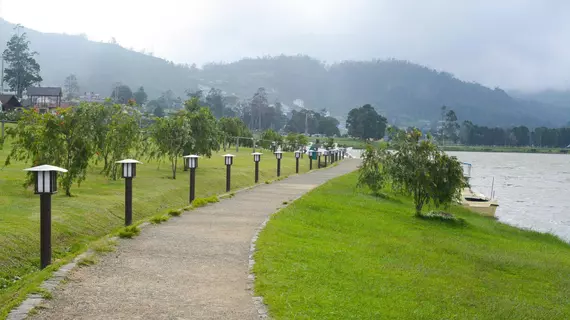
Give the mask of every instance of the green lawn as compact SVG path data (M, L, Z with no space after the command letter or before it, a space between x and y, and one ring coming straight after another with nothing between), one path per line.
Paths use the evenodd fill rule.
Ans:
M36 283L47 276L46 272L39 273L39 196L34 195L32 188L26 189L22 187L25 176L24 168L28 166L23 163L16 163L0 169L0 320L14 301L19 299ZM66 197L62 191L52 197L53 230L52 241L54 259L64 260L84 249L88 243L107 234L118 230L124 224L124 180L111 181L100 174L101 164L89 169L89 175L79 188L75 186L72 190L74 197ZM189 185L189 172L182 172L182 158L176 181L171 179L170 163L148 163L143 159L139 159L145 163L137 167L137 176L133 182L133 220L137 221L161 213L166 213L168 209L187 206ZM209 158L200 158L196 176L196 198L225 193L225 171L223 151ZM248 186L254 183L254 163L250 148L241 148L238 154L233 147L229 152L236 154L232 168L232 190ZM260 166L260 183L276 178L276 161L274 155L265 149ZM293 155L288 153L283 156L281 176L293 174L295 170L295 160ZM305 173L309 168L308 158L304 157L300 162L300 170ZM0 160L2 166L10 148L8 143L0 153Z
M255 257L256 294L263 296L274 319L562 319L570 319L570 246L552 235L520 230L477 215L458 207L451 210L466 221L465 227L415 218L412 204L404 197L378 199L355 190L356 174L353 173L333 180L300 199L272 217L258 239Z

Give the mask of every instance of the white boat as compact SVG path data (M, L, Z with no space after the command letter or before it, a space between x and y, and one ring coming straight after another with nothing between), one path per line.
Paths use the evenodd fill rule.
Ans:
M464 176L468 185L469 186L462 190L462 195L461 204L465 207L484 216L495 217L496 210L499 205L497 201L492 198L493 194L491 194L491 197L488 197L483 194L473 191L469 185L469 181L471 177L471 173L472 165L468 163L462 163L464 172Z

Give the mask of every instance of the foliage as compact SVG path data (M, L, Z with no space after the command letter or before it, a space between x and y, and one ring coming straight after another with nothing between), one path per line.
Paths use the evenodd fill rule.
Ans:
M70 101L79 98L80 90L78 80L75 74L71 74L65 78L64 83L64 88L65 96L66 100Z
M183 211L184 210L178 209L173 209L168 211L168 215L177 217L182 215Z
M445 121L443 125L444 136L444 140L454 142L452 143L456 143L459 139L459 135L458 135L460 127L460 126L457 122L457 117L454 111L453 110L449 110L445 115Z
M261 137L260 145L265 149L269 149L274 147L275 149L280 145L282 145L283 139L283 137L277 132L271 129L269 129L262 132Z
M416 215L420 215L425 204L433 203L437 208L441 205L447 205L454 201L459 199L464 182L461 164L454 158L439 150L433 142L428 139L421 140L422 135L420 131L415 130L399 134L392 145L395 151L387 156L385 164L394 189L404 194L412 196L415 205Z
M189 127L190 127L191 137L184 146L183 149L184 154L197 154L209 157L211 156L213 150L219 150L219 131L217 121L209 108L203 107L195 108L196 99L192 99L185 102L186 111L178 115L186 117Z
M160 106L157 106L154 110L153 112L154 116L155 116L159 118L163 118L165 115L164 109Z
M379 195L386 181L386 174L383 170L382 162L386 155L384 150L378 150L368 144L365 151L361 155L362 162L358 171L358 178L357 187L361 188L367 186L375 195Z
M137 105L141 106L145 104L148 100L148 97L146 92L145 91L143 86L142 86L134 93L133 97L135 100Z
M140 229L139 227L135 225L131 225L123 228L119 231L119 234L118 234L120 238L129 238L129 239L139 235L141 230Z
M362 139L379 139L384 136L387 122L386 118L376 112L376 110L371 105L367 104L359 108L354 108L348 113L348 117L346 121L346 126L348 130L348 135Z
M165 156L168 158L171 164L172 178L176 180L177 163L179 158L183 156L185 147L190 143L194 143L194 139L192 135L191 124L188 116L186 116L185 112L182 111L174 115L166 118L158 118L154 124L150 129L150 136L157 148L157 150L148 155L151 158L158 158Z
M150 222L153 224L160 224L169 220L169 216L167 215L157 215L150 218Z
M205 206L208 204L220 202L217 196L214 195L209 197L203 198L197 198L193 200L192 205L192 206L196 208Z
M42 81L42 77L40 75L40 66L34 58L37 54L29 49L30 42L27 39L27 34L22 32L21 36L15 33L7 43L4 51L2 57L6 64L6 68L4 70L4 79L11 90L15 92L18 97L22 98L24 90L30 86Z
M10 164L12 160L30 162L34 165L49 164L62 167L68 170L59 181L65 190L66 196L71 196L71 188L73 183L81 183L85 178L90 159L93 154L94 147L92 137L92 126L87 115L89 109L83 105L72 109L58 109L55 114L50 113L40 114L34 109L24 111L22 118L15 127L7 129L7 133L13 140L12 149L6 160L6 165ZM25 186L31 185L33 182L31 173L29 174Z
M223 117L218 121L218 125L220 130L220 138L224 141L229 145L235 137L253 137L251 132L240 118L236 117ZM226 147L224 144L224 148Z
M131 99L133 98L133 94L131 88L127 85L120 83L116 83L113 87L113 89L111 93L111 96L112 100L116 102L116 103L125 104Z

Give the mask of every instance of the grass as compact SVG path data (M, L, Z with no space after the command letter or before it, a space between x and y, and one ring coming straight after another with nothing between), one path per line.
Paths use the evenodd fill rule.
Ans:
M135 225L131 225L123 228L119 230L118 236L121 238L128 239L130 239L140 234L140 230L141 231L139 227Z
M95 256L94 255L90 255L85 257L84 257L78 261L78 265L83 267L84 266L89 266L94 265L97 261Z
M183 212L183 210L181 209L172 209L168 211L168 215L175 217L176 217L180 216Z
M335 179L316 189L273 216L258 238L254 264L256 294L263 296L273 319L566 319L570 319L570 246L553 235L521 230L478 215L459 207L450 208L454 216L465 221L459 224L445 222L438 218L416 218L410 199L389 194L382 199L355 191L356 173Z
M37 282L49 277L49 272L40 272L39 267L39 197L33 193L32 188L24 189L22 185L26 176L23 170L31 165L23 163L14 163L6 167L0 166L0 263L0 319L2 319L15 302L25 296ZM99 174L102 168L102 162L89 167L87 178L79 188L75 185L72 189L73 197L66 197L62 191L52 197L52 245L54 262L76 256L94 241L108 234L119 232L124 222L124 180L113 181ZM188 172L183 171L182 159L180 159L177 179L172 180L169 162L150 162L141 159L145 164L137 166L137 176L133 182L133 221L141 221L175 208L184 208L188 206ZM225 192L225 168L222 155L229 152L236 155L232 169L232 190L254 185L254 164L250 149L240 148L239 152L231 150L214 153L211 159L202 158L196 173L196 197L206 198ZM276 177L276 161L272 154L266 153L260 163L260 179L272 179ZM295 172L295 157L291 154L285 154L282 160L281 167L282 174L290 174ZM0 152L0 164L3 164L10 150L10 140ZM308 171L309 164L307 159L300 162L300 170L304 172ZM128 232L122 230L123 236L133 236Z
M164 222L168 221L170 216L168 215L164 215L160 214L155 216L154 216L150 218L150 222L153 224L160 224Z

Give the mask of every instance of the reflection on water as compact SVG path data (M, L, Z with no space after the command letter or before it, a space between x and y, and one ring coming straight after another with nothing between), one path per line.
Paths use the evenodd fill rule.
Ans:
M500 205L496 214L499 220L512 225L544 232L550 232L557 235L565 240L570 242L570 190L567 186L570 181L570 155L545 154L497 153L461 152L449 152L461 161L473 164L471 183L473 189L486 195L490 195L493 176L495 180L494 188L495 196Z

